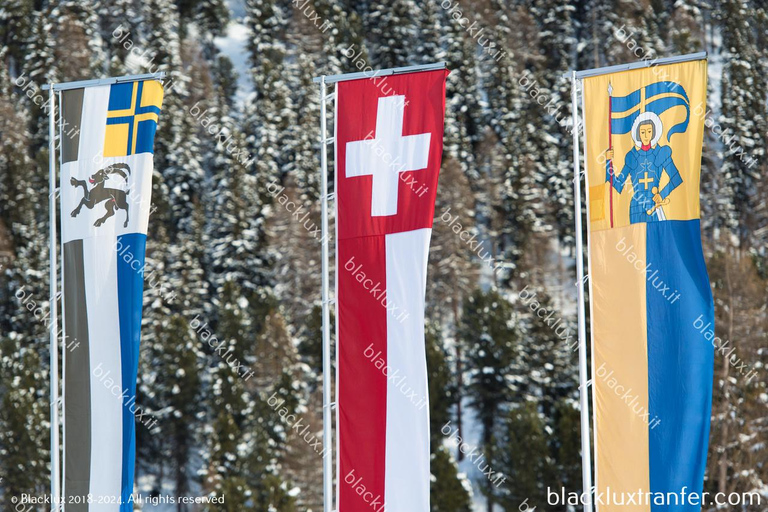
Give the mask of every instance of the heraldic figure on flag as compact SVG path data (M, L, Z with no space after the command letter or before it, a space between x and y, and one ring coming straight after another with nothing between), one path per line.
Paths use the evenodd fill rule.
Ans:
M630 224L667 220L663 207L670 203L670 194L684 182L673 160L672 149L669 145L658 145L664 130L659 114L672 107L683 105L686 109L686 120L669 130L668 141L674 133L685 132L689 118L688 98L682 86L673 82L657 82L624 97L611 97L609 92L612 114L624 115L628 111L633 113L621 118L611 118L611 132L617 134L630 134L635 145L625 155L623 168L618 174L613 167L614 150L609 138L609 147L606 151L606 180L617 193L622 194L628 179L632 184L632 193L629 211ZM661 187L662 178L665 173L669 180ZM646 106L644 102L654 99Z
M694 326L699 315L714 323L714 305L701 242L699 188L705 117L691 114L706 105L707 60L694 60L588 76L583 79L587 175L589 272L594 418L595 496L651 493L655 496L686 493L702 495L707 464L715 355L713 347ZM701 505L688 500L639 503L621 500L599 504L599 512L701 512ZM616 383L636 394L631 403L615 389Z
M630 223L648 222L666 220L662 207L669 203L669 194L682 183L682 178L672 158L671 147L657 145L662 133L662 123L658 115L652 112L646 112L636 117L631 133L635 146L626 154L623 168L620 174L614 176L613 187L618 193L622 193L627 179L631 179L633 192L630 208ZM669 181L663 188L659 189L663 171L668 175ZM606 181L610 181L611 166L606 165ZM613 148L606 151L607 160L613 160Z

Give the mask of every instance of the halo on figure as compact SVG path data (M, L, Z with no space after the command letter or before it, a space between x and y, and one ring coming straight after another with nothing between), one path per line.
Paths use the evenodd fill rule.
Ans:
M634 122L630 133L634 142L637 147L641 147L642 143L637 136L637 129L641 122L650 121L654 124L654 135L650 143L651 147L656 146L662 135L662 123L658 115L652 112L645 112L638 115Z

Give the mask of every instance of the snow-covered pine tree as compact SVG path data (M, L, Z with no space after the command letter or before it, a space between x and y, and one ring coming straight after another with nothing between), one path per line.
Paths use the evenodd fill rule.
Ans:
M724 246L707 262L710 278L714 285L715 307L715 333L726 345L724 350L715 350L715 376L713 396L711 444L705 489L714 492L744 492L765 489L768 484L768 468L763 461L768 460L768 449L764 441L764 433L768 420L766 413L766 384L758 376L768 363L765 347L768 340L768 320L765 314L765 304L768 297L768 281L759 274L755 259L749 256L745 250Z
M371 50L372 64L376 68L386 68L409 66L412 53L417 44L418 36L417 20L421 9L420 4L412 0L374 0L367 7L366 15L363 20L368 46Z
M9 65L9 69L18 70L23 62L28 42L31 35L35 2L31 0L9 0L0 7L0 45L5 51L4 61Z
M559 243L569 252L573 251L574 238L572 155L572 142L567 129L567 123L571 115L571 80L563 74L572 68L572 55L576 41L573 17L575 10L573 3L565 0L541 0L534 3L531 12L540 31L538 45L542 50L543 58L536 79L544 88L548 97L546 105L541 108L543 132L550 136L543 138L543 158L542 187L550 192L549 222L557 234Z
M0 376L0 472L3 476L0 492L5 492L6 499L26 493L45 494L50 454L48 381L47 376L49 309L47 223L47 201L39 201L39 191L35 187L34 173L47 174L32 162L27 153L30 144L26 112L18 98L11 95L10 72L5 66L7 49L0 50L0 161L0 220L2 244L7 250L0 257Z
M470 512L472 503L471 484L463 474L459 474L456 463L449 451L443 446L435 446L430 457L431 484L430 491L430 511L435 512Z
M48 10L34 12L31 23L31 33L20 75L20 81L24 82L25 94L29 107L30 154L35 155L39 150L48 145L48 115L45 102L41 105L35 104L34 97L39 96L38 102L47 101L47 95L40 89L43 84L62 81L56 62L54 36L51 32L52 22L49 18L50 14ZM44 186L45 176L37 179L39 186ZM40 166L47 166L47 161L37 160Z
M519 335L514 325L512 305L497 291L492 289L487 292L476 290L465 303L460 332L460 338L465 347L466 361L467 388L470 405L474 408L481 430L481 447L485 456L485 464L494 467L496 451L493 441L498 421L504 407L512 398L512 388L510 380L516 352L518 351ZM482 481L481 488L487 499L487 511L492 512L497 489Z
M462 70L448 76L446 87L446 102L444 152L460 163L471 184L473 191L477 189L476 182L481 178L475 162L475 145L480 137L481 128L484 124L484 110L487 106L482 100L479 85L478 71L475 65L476 43L468 38L462 27L443 10L439 19L444 27L440 43L445 49L448 69Z
M546 484L553 481L552 461L550 457L545 423L535 404L529 402L520 405L511 410L503 417L502 425L493 450L498 454L493 466L504 478L504 483L496 487L492 481L483 481L483 487L494 492L498 504L505 510L517 510L525 502L531 509L541 507L547 503ZM546 510L558 511L563 509L548 508Z
M736 234L741 244L748 244L752 233L759 227L754 215L758 201L756 185L761 179L758 173L758 164L765 152L765 134L758 131L765 126L768 110L765 99L768 92L768 82L761 68L760 52L756 45L757 37L755 29L748 21L754 17L754 8L747 2L740 0L726 0L721 2L717 14L722 26L724 57L723 78L721 87L722 103L722 166L720 170L733 190L733 205L738 222Z

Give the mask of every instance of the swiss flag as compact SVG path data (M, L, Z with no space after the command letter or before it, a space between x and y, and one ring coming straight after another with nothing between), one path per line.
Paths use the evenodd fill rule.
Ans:
M337 319L338 365L337 369L338 481L337 511L345 512L377 511L428 512L430 479L429 458L429 412L424 330L424 315L427 261L443 143L446 69L342 82L337 84L336 130L337 260Z

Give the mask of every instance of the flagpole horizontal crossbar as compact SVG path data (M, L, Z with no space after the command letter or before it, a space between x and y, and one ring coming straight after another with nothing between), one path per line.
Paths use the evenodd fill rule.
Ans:
M707 51L670 57L646 60L639 61L631 63L577 71L575 77L578 79L597 76L606 74L656 66L673 64L697 60L707 59ZM570 71L563 74L564 77L570 78L574 72Z
M100 79L96 79L52 84L53 91L59 91L113 84L138 80L157 79L162 79L166 77L166 72L157 72L153 73L130 75ZM48 90L51 84L44 84L41 90Z
M352 73L325 76L325 84L361 79L368 79L407 73L430 71L446 69L448 63L444 62L403 67L372 71L367 71ZM316 83L320 83L322 77L316 77L312 80Z

